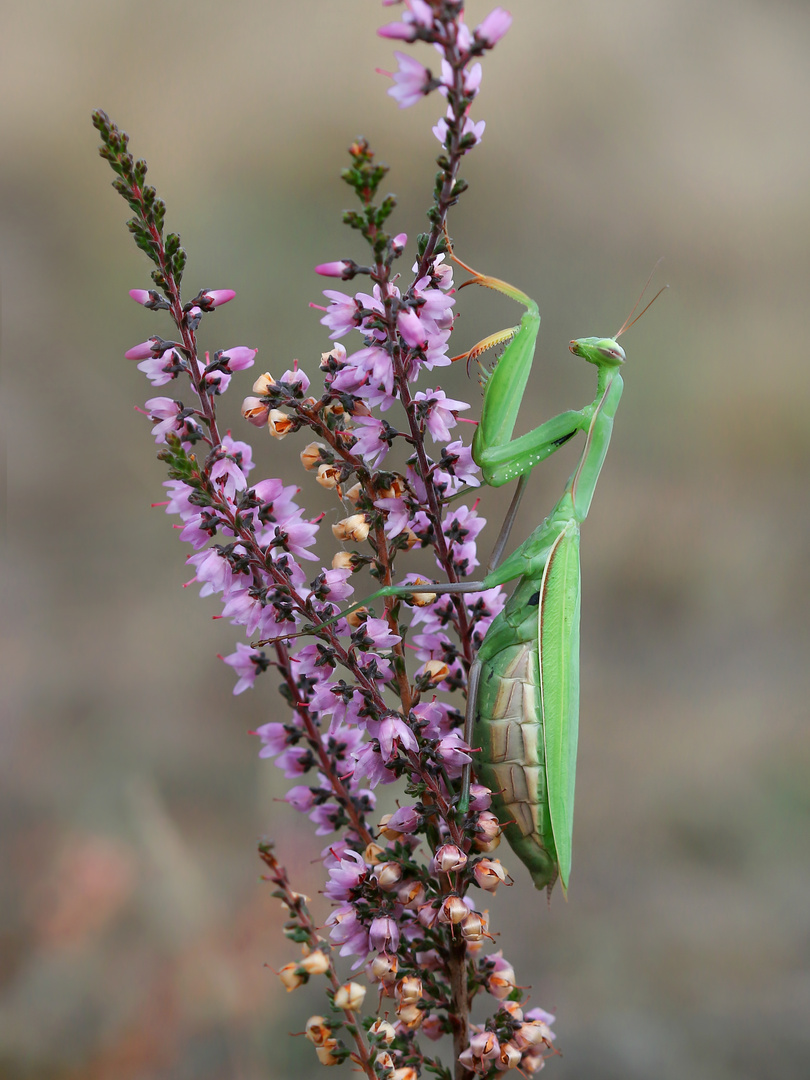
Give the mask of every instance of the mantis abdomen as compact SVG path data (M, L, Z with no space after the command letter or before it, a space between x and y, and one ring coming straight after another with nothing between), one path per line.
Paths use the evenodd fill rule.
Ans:
M502 613L493 624L477 656L481 666L474 744L481 752L476 757L476 771L481 782L491 789L494 811L501 822L509 844L529 870L537 888L552 887L558 875L558 858L552 830L547 787L538 644L538 617L539 583L524 578Z

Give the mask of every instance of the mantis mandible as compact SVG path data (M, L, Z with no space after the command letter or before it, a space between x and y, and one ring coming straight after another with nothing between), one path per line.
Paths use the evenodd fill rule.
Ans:
M481 753L476 768L479 779L492 790L493 806L510 845L529 870L536 887L551 889L558 877L566 895L571 871L574 794L579 714L580 526L587 516L611 438L613 423L624 386L619 370L626 355L616 339L649 308L631 321L635 308L614 338L586 337L569 342L570 351L597 367L597 393L593 401L578 411L568 410L514 440L512 434L532 363L540 321L537 304L514 287L466 268L474 275L470 282L500 291L527 308L520 325L486 339L464 356L474 360L487 348L509 341L499 361L486 379L481 419L473 441L473 456L488 484L498 487L519 476L519 486L483 581L386 587L369 597L405 597L415 592L458 593L481 592L517 579L517 586L488 631L469 672L465 740ZM580 431L585 435L584 448L561 496L547 518L512 554L499 564L530 471ZM458 811L465 813L469 804L470 767L465 768Z

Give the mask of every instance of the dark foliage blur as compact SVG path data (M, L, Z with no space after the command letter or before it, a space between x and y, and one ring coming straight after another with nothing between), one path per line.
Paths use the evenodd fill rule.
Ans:
M392 65L390 46L373 35L387 14L375 0L42 1L4 11L0 178L2 182L3 394L8 472L0 841L0 1076L22 1080L245 1080L315 1073L310 1045L286 1037L322 1006L318 993L286 995L271 971L291 959L254 850L258 835L272 832L300 890L318 896L317 845L303 820L278 799L285 785L246 732L280 711L271 679L238 699L217 654L233 650L234 630L182 583L190 576L168 518L158 509L163 475L138 406L153 393L123 352L158 329L157 318L127 300L126 289L148 286L147 262L132 246L88 117L100 105L130 133L191 255L186 288L235 287L238 298L207 321L209 347L259 346L261 369L283 370L295 355L312 375L326 340L307 302L320 296L314 263L361 252L339 222L345 145L360 132L372 140L401 199L396 225L415 238L430 198L438 98L400 114L373 69ZM548 905L505 851L518 883L491 905L501 944L539 1004L556 1011L563 1058L549 1063L549 1077L597 1080L804 1080L810 1073L810 760L807 607L810 557L807 285L810 268L810 144L807 139L810 15L796 0L511 0L516 26L488 60L476 114L489 128L463 172L472 187L451 225L460 255L473 265L513 281L539 299L544 326L522 427L591 398L591 377L565 349L570 337L615 332L658 256L671 289L627 336L626 390L610 455L584 536L583 692L574 871L569 901ZM506 300L461 293L460 348L516 317ZM280 445L256 438L260 471L294 479L316 499L292 438ZM539 469L517 533L552 505L571 458ZM479 392L455 369L436 380L455 397ZM235 434L246 376L224 407ZM483 495L494 530L507 493ZM468 16L476 23L491 6L475 0Z

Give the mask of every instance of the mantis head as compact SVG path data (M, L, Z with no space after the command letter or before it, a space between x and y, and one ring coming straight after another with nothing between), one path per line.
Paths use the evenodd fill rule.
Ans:
M587 337L580 339L572 340L569 344L569 349L573 354L581 357L589 362L600 366L605 365L616 368L625 362L626 358L624 350L614 339L606 338Z

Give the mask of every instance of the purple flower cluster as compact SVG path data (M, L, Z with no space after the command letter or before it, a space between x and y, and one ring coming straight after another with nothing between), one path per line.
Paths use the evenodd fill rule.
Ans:
M402 18L378 31L382 37L431 44L440 54L439 75L402 52L389 94L404 108L435 90L446 99L446 110L433 129L443 148L429 232L418 238L411 282L406 288L392 266L408 247L408 237L384 232L394 199L373 202L384 171L362 139L351 147L352 167L343 174L362 202L362 212L346 218L372 248L368 267L347 258L319 265L318 274L347 281L367 275L371 285L349 294L328 288L321 321L333 345L319 358L323 389L318 396L297 361L283 375L260 374L241 406L245 420L280 440L305 429L311 440L301 451L302 466L344 509L328 534L322 515L308 517L299 502L300 488L273 477L254 481L251 445L217 429L216 405L233 376L253 366L258 351L241 345L198 356L197 337L203 318L234 297L232 290L203 290L185 305L179 295L185 256L174 234L162 235L162 209L126 149L126 138L102 113L96 123L106 140L103 152L120 178L115 184L137 213L135 235L155 263L154 289L130 291L149 310L169 312L176 337L152 337L125 353L166 396L149 398L144 410L170 472L166 513L177 515L200 596L219 596L222 617L243 628L248 640L222 659L236 673L235 695L253 687L258 675L272 668L278 675L287 715L256 728L262 750L292 782L285 800L332 840L321 854L327 879L323 893L335 905L326 922L331 945L394 1002L395 1022L377 1020L352 1056L368 1075L408 1080L431 1062L414 1041L417 1030L432 1040L452 1031L458 1059L468 1072L486 1076L519 1066L525 1074L540 1069L554 1037L541 1010L523 1014L512 968L499 953L485 956L489 918L467 892L473 884L487 894L510 879L498 860L489 857L501 838L487 789L473 783L470 812L460 820L456 810L459 777L472 756L461 735L462 710L451 695L465 690L470 661L504 602L500 591L436 597L423 577L397 574L397 563L416 547L432 551L441 581L461 582L478 568L477 538L485 522L476 509L456 499L481 484L469 445L452 435L468 403L448 397L431 373L448 365L456 299L445 221L466 184L457 177L460 161L480 140L485 126L468 115L482 83L480 57L506 33L512 16L498 7L473 31L463 22L463 3L405 0ZM342 613L339 605L355 596L352 576L366 567L383 586L399 582L419 587L406 610L397 602L377 615L356 604ZM296 894L287 891L285 903L297 912L310 953L281 973L289 990L316 973L335 973L328 946L305 920ZM342 1060L335 1018L312 1017L306 1032L326 1065ZM407 803L372 826L376 786L401 782ZM490 994L497 1011L483 1026L468 1028L468 1002L477 991ZM353 982L335 992L332 1009L352 1016L362 1003L363 989ZM357 333L353 352L341 340ZM408 674L408 649L417 664Z

